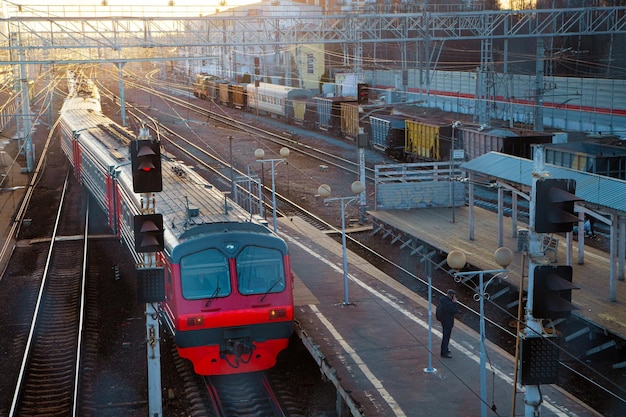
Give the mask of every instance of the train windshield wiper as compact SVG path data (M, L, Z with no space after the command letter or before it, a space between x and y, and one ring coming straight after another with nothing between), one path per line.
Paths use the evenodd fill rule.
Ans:
M281 282L282 282L282 279L276 279L269 288L260 299L260 302L263 302L267 296L273 289L275 286Z
M215 290L214 292L205 303L205 307L209 307L212 302L217 296L219 293L221 289L218 285Z

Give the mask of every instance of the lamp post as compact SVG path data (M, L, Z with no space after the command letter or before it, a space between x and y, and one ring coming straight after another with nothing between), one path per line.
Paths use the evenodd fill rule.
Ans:
M279 152L282 158L276 159L264 159L265 153L263 149L256 149L254 153L256 161L262 163L267 162L271 162L271 170L272 192L273 221L273 227L274 233L277 233L276 203L275 184L275 166L283 162L285 162L290 153L289 149L285 147L282 147Z
M432 259L431 257L434 252L428 253L426 248L426 252L423 258L420 260L424 262L424 269L423 269L427 276L428 286L428 366L424 370L425 373L435 373L437 370L433 367L432 358Z
M480 379L481 405L481 417L487 417L487 411L486 374L486 358L485 335L484 310L484 299L490 297L486 290L489 285L498 275L509 271L505 268L512 262L513 256L512 252L509 248L501 247L496 250L494 255L496 262L504 269L475 271L465 272L458 272L466 265L466 256L461 250L454 250L449 253L447 257L447 263L454 271L454 278L456 282L460 281L462 276L479 274L479 293L474 295L474 301L480 301ZM485 284L484 279L484 274L494 274L492 278Z
M354 181L351 185L351 190L355 195L353 196L330 198L331 189L329 185L325 184L320 185L318 189L318 194L323 198L325 204L335 201L340 201L341 205L342 237L343 265L344 293L344 305L349 305L348 284L347 248L346 247L345 218L345 207L352 202L359 199L359 194L364 190L364 185L359 181Z
M453 170L455 167L455 129L461 126L461 121L454 121L451 126L451 146L449 158L450 180L451 188L450 186L450 191L452 210L452 223L455 223L455 208L454 179Z

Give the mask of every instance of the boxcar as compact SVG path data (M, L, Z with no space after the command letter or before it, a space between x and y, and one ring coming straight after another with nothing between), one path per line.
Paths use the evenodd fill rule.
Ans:
M319 129L327 131L338 136L341 132L341 107L342 103L358 103L355 97L315 97L318 121L317 124Z
M572 142L574 143L552 144L545 145L545 162L549 164L570 168L585 172L626 180L626 148L601 144L586 142Z
M531 144L544 144L552 142L552 134L548 133L521 129L487 129L481 130L475 127L462 126L458 128L459 133L459 137L466 155L466 159L472 159L490 152L499 152L528 159L532 159Z
M426 161L438 161L449 160L449 155L451 147L452 129L451 124L447 121L440 121L435 119L427 121L417 120L405 120L405 158L407 162Z
M385 115L369 116L371 136L371 141L375 149L377 149L394 158L400 160L404 159L404 153L405 131L406 127L405 122L405 117L401 116Z

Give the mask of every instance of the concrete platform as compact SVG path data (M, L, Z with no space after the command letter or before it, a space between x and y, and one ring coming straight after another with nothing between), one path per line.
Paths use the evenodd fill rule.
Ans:
M346 400L347 408L366 416L481 416L479 336L459 321L453 330L451 343L452 359L438 357L442 328L432 315L432 342L429 347L429 325L428 302L410 291L353 253L348 252L348 305L344 304L345 299L341 244L298 218L281 218L278 231L287 241L290 247L292 268L296 276L295 290L296 312L300 335L328 377L339 385L338 392ZM487 341L488 363L486 368L487 382L487 409L490 416L518 415L524 415L524 394L513 383L514 368L513 357ZM557 387L542 385L543 401L541 416L600 416Z

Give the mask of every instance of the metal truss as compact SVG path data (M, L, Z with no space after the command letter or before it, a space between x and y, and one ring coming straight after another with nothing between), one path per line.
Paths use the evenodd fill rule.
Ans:
M439 42L476 39L485 40L527 38L549 38L581 35L626 34L626 7L589 8L550 10L529 10L490 12L351 14L332 15L318 14L312 15L282 14L278 17L252 16L234 13L203 16L181 16L172 12L170 16L129 17L150 12L144 7L136 13L130 11L120 16L86 15L90 10L81 10L82 16L72 16L59 12L52 16L41 12L15 13L15 17L0 19L0 49L5 64L82 62L94 60L81 50L105 50L98 58L113 61L128 60L130 56L124 57L124 50L140 48L161 49L205 47L261 47L312 44L344 44L355 45L389 43L404 43L420 41ZM25 61L16 59L16 49L25 51ZM150 59L171 55L155 51Z

